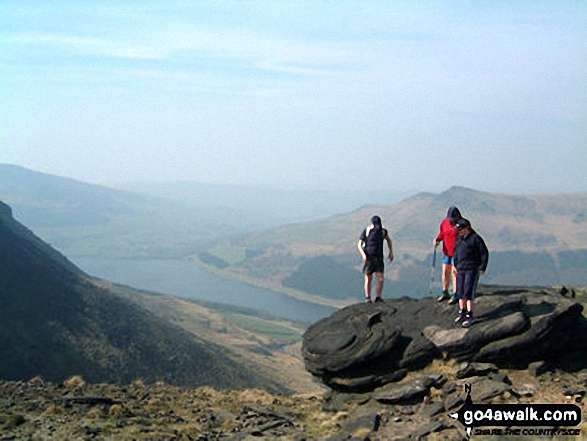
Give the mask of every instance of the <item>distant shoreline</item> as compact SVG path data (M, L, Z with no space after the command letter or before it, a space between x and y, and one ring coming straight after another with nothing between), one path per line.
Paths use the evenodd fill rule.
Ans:
M263 289L267 289L287 296L295 299L320 305L339 309L356 302L352 299L340 300L330 299L310 294L297 290L264 282L262 280L250 277L244 277L234 273L220 269L204 262L196 255L191 255L186 259L198 267L221 277L233 280Z

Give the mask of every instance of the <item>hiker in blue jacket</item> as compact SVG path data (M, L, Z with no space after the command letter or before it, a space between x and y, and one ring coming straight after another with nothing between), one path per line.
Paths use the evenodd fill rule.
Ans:
M475 298L478 281L479 276L484 274L488 263L489 253L484 241L472 228L470 223L467 219L461 218L454 227L458 234L454 250L454 263L456 271L457 283L457 296L459 300L459 314L454 323L462 323L462 327L466 328L472 325L474 320L473 313L473 303Z
M365 298L366 302L371 303L371 287L373 276L375 273L377 281L375 302L383 301L381 297L383 288L384 278L384 241L387 242L389 250L388 258L390 262L394 260L392 242L386 229L382 227L381 218L378 216L373 216L371 220L371 225L362 231L358 244L358 248L364 262L363 271L365 278L364 284Z

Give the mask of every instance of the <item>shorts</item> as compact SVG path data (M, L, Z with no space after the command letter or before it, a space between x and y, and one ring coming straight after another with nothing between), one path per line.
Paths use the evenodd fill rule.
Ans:
M454 257L443 254L442 255L442 263L446 265L454 265Z
M377 257L368 257L363 267L363 274L368 275L375 273L384 273L384 263L383 258Z
M476 296L477 285L479 278L479 270L459 270L457 273L457 292L456 292L458 300L474 300Z

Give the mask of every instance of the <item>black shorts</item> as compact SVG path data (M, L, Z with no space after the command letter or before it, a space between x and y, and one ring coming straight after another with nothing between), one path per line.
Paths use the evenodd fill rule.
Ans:
M384 262L383 258L377 257L368 257L364 265L363 270L363 274L368 275L375 273L384 273Z

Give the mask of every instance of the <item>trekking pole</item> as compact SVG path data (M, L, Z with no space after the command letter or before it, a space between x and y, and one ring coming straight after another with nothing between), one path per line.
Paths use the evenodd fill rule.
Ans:
M433 250L432 265L430 278L429 295L432 296L433 286L434 281L435 277L435 270L436 254L437 246L435 245Z

